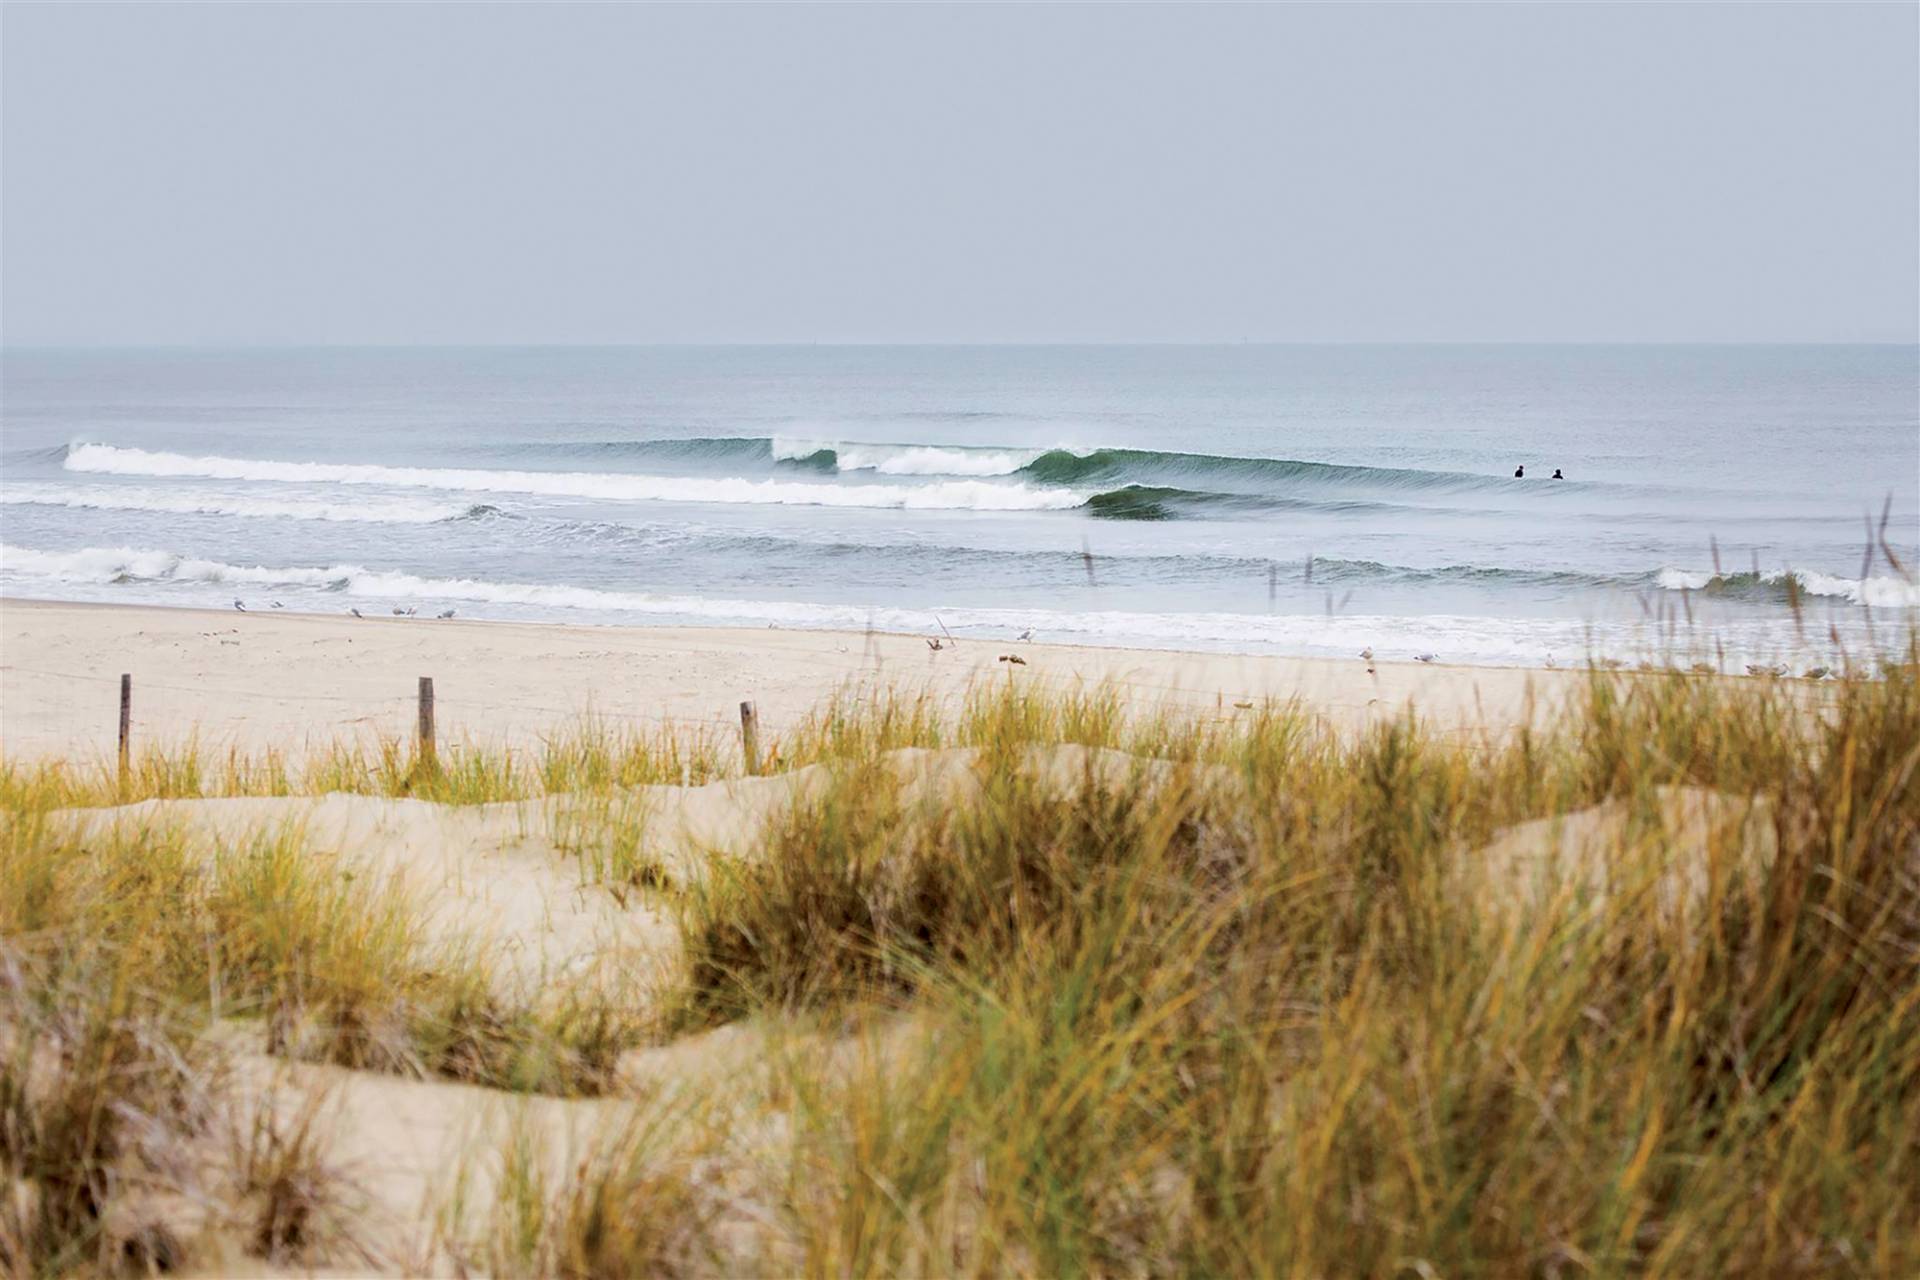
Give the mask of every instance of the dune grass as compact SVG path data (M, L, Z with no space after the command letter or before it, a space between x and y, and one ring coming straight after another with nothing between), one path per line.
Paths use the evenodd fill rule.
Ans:
M467 743L452 743L425 757L412 741L388 738L326 744L299 753L212 751L191 735L179 743L150 745L134 752L124 779L113 760L0 759L0 808L23 811L116 805L155 799L344 794L417 799L452 805L499 803L535 797L659 784L696 785L741 772L738 744L709 735L631 732L588 719L555 732L532 751Z
M1920 709L1920 662L1819 685L1601 672L1554 718L1500 735L1439 734L1408 716L1337 736L1285 705L1192 719L1140 710L1098 690L1065 697L996 684L953 715L908 698L839 699L772 745L774 767L826 766L746 849L710 854L686 884L657 875L641 787L733 776L733 743L619 739L586 727L526 760L445 761L446 782L421 783L403 755L273 777L296 794L322 775L384 794L565 794L575 801L550 834L599 878L645 888L677 913L681 962L643 1019L597 995L503 1006L480 951L427 946L417 900L343 875L289 829L237 848L198 848L161 826L75 843L46 814L99 786L55 768L10 771L0 910L9 984L0 1161L37 1207L0 1223L0 1263L35 1274L100 1263L96 1225L135 1149L91 1117L157 1113L156 1093L209 1079L192 1056L213 1017L259 1019L280 1055L530 1092L605 1093L625 1048L718 1026L812 1028L841 1050L769 1055L751 1084L695 1078L557 1162L529 1137L488 1156L500 1195L438 1248L461 1267L496 1274L614 1275L677 1272L1314 1275L1920 1275ZM291 1254L321 1216L300 1178L326 1161L298 1126L258 1157L254 1252ZM25 1082L41 1019L123 1031L61 1034L78 1097ZM219 788L252 772L156 764L151 786ZM904 747L969 749L922 768ZM1571 863L1556 842L1562 830L1592 837Z
M1065 728L1039 708L1006 703L982 753L978 788L906 803L870 768L846 767L833 786L772 824L761 857L738 860L686 899L681 1015L695 1024L782 1011L911 1006L940 1026L918 1059L814 1086L816 1126L800 1131L819 1191L790 1220L810 1272L980 1270L1234 1274L1917 1273L1920 1252L1920 887L1920 690L1909 667L1810 702L1769 684L1594 678L1584 701L1549 732L1474 744L1437 740L1405 720L1342 742L1270 713L1231 737L1176 742L1175 766L1056 784L1020 768L1017 747ZM1515 878L1474 855L1502 827L1606 801L1628 818L1596 878L1540 861ZM1660 817L1668 786L1715 788L1767 817L1769 856L1731 847L1755 829L1736 822L1689 846ZM1695 896L1661 892L1680 863L1698 871Z
M738 731L634 729L588 715L555 731L530 750L456 741L425 757L411 739L384 737L327 743L297 751L215 749L191 733L179 741L144 744L133 752L124 777L113 759L0 758L0 808L17 812L136 803L144 800L350 794L468 805L634 789L657 785L698 786L747 773ZM1196 749L1207 737L1191 717L1129 711L1119 691L1103 686L1052 694L988 681L955 711L924 695L908 695L887 687L848 686L825 700L820 708L762 742L762 772L779 772L832 761L867 759L899 748L979 745L1028 735L1157 753Z
M103 1226L108 1211L131 1190L164 1178L177 1152L209 1124L211 1083L207 1057L197 1046L192 1023L142 987L132 966L108 950L64 957L59 964L23 952L10 937L0 945L0 1170L8 1193L0 1205L0 1272L9 1276L52 1275L87 1269L171 1267L179 1262L179 1242L163 1231L109 1233Z
M232 845L196 846L178 828L118 825L79 837L30 814L0 832L0 934L32 962L60 972L78 955L106 954L151 997L210 1024L223 1018L258 1019L266 1026L268 1050L296 1058L419 1076L441 1076L503 1087L589 1093L604 1087L618 1051L638 1033L560 984L522 998L504 996L483 947L470 940L428 942L417 897L395 881L370 881L348 861L308 849L298 823L268 829Z

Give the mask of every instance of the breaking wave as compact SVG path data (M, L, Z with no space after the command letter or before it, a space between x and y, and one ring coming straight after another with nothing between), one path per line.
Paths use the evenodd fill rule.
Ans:
M1139 485L1261 492L1302 486L1337 486L1392 491L1502 490L1514 487L1509 478L1447 471L1345 465L1298 460L1120 448L1021 448L997 446L860 443L801 437L702 437L641 441L614 441L556 446L561 454L595 453L678 462L773 465L828 474L862 472L896 476L1011 477L1042 484L1072 486Z
M1123 481L1147 484L1178 479L1189 485L1202 480L1231 491L1267 491L1282 485L1345 486L1373 490L1422 491L1495 490L1512 487L1504 477L1440 471L1343 465L1308 461L1124 449L1067 450L1057 449L1045 452L1019 469L1021 474L1051 484L1095 484Z
M1670 568L1660 569L1654 581L1663 589L1774 603L1789 603L1799 597L1835 597L1875 608L1920 608L1920 581L1893 575L1852 578L1802 570L1720 573Z
M1118 520L1163 520L1230 515L1237 511L1281 509L1350 512L1387 509L1388 503L1337 497L1308 498L1256 492L1222 492L1130 483L1110 490L1032 485L1003 478L1026 473L999 454L983 453L975 463L955 463L946 456L967 452L943 447L916 448L874 457L856 453L861 469L888 475L938 477L942 467L975 466L979 476L1000 475L1002 480L959 478L896 485L870 481L851 484L734 476L498 470L280 461L186 455L83 442L67 448L64 469L80 473L274 483L368 485L580 498L611 501L670 501L724 504L769 504L921 510L1036 511L1083 508L1094 517ZM179 497L151 509L231 514L294 514L295 503L225 501L217 513L207 499ZM781 460L828 472L845 464L833 447L808 453L806 442L790 444ZM386 516L353 515L361 504L308 503L303 509L337 511L307 518L398 519L399 504L378 507ZM478 507L443 510L427 519L479 513ZM711 440L675 444L763 444L768 442Z
M869 471L886 475L988 477L1014 475L1043 454L1039 449L1021 450L952 446L829 443L776 437L768 442L771 455L776 461L795 462L840 472Z
M519 493L616 501L673 501L730 504L775 504L908 509L1009 510L1066 509L1081 505L1089 495L1083 492L966 480L919 485L843 485L723 476L674 476L638 474L494 470L276 461L186 455L83 442L70 447L62 465L71 472L269 482L396 486L472 492Z

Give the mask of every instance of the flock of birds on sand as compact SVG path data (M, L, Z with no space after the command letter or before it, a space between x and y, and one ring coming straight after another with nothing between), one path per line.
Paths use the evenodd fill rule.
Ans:
M958 646L949 633L944 644L940 637L926 637L926 643L932 651L940 651L952 645ZM417 607L394 606L391 612L394 617L417 617ZM1370 646L1360 651L1359 656L1368 663L1368 674L1374 674L1374 653ZM1016 637L1018 641L1033 642L1035 629L1028 627ZM1435 654L1427 652L1415 655L1415 660L1422 663L1432 663L1437 659ZM456 609L450 608L434 615L439 621L455 618ZM243 600L236 598L232 605L239 612L249 612ZM346 611L355 618L365 618L359 608L351 607ZM1000 660L1026 664L1024 659L1004 657ZM273 600L270 608L279 609L285 607L281 601Z
M416 617L418 612L417 607L409 607L395 606L391 611L394 617ZM437 620L447 620L455 617L456 611L453 607L433 615ZM237 598L232 602L235 610L243 613L250 612L243 599ZM366 617L358 608L351 607L346 611L355 618ZM285 606L281 601L275 600L270 602L271 609L281 609Z
M1367 664L1367 674L1376 675L1375 656L1371 646L1367 646L1360 651L1358 656ZM1414 660L1423 664L1431 664L1437 660L1437 655L1431 652L1422 652L1413 656Z
M950 647L957 648L958 642L942 625L942 630L945 635L945 642L939 637L923 637L930 650L938 652ZM1025 642L1031 642L1034 638L1034 629L1030 627L1020 633L1015 639ZM1026 659L1016 657L1002 656L1000 661L1026 665Z
M1746 670L1750 676L1779 678L1791 674L1786 666L1747 663ZM1358 655L1367 665L1367 674L1376 675L1375 656L1371 645L1360 650ZM945 644L940 637L926 638L930 650L939 651L957 643L948 633ZM417 617L417 607L394 606L391 612L394 617ZM1830 669L1817 666L1807 672L1807 678L1817 680L1829 677ZM1430 651L1414 655L1414 661L1431 665L1438 656ZM455 618L456 610L449 608L434 615L439 621ZM1019 641L1030 642L1034 639L1034 629L1029 627L1017 636ZM1025 665L1025 659L1013 656L1001 656L1000 661ZM237 598L233 602L234 609L244 613L249 611L244 601ZM355 618L366 617L358 608L351 607L346 611ZM270 601L271 609L285 608L280 600ZM1556 665L1549 654L1547 665L1551 668Z

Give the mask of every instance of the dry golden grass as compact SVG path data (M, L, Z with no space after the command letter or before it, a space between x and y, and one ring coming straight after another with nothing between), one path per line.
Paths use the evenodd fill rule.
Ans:
M696 1021L877 1003L913 1006L942 1026L921 1060L855 1076L818 1109L822 1193L793 1218L810 1270L1376 1274L1920 1272L1920 969L1920 689L1908 667L1808 699L1770 683L1595 677L1586 701L1551 731L1476 744L1437 741L1406 721L1342 742L1274 713L1231 735L1153 731L1185 769L1118 780L1092 777L1065 798L1015 766L1015 749L1034 737L1139 742L1139 730L1076 708L1007 702L978 709L979 787L965 802L903 806L874 770L848 766L834 787L773 824L762 856L732 863L686 899L681 1017ZM1475 853L1501 828L1609 800L1640 816L1596 875L1542 861L1526 884L1500 877ZM1661 824L1664 787L1712 787L1767 818L1769 858L1731 846L1756 828L1737 822L1690 846ZM1701 901L1663 892L1681 866Z
M1343 739L1281 706L1226 723L1141 714L1100 691L1067 698L991 689L950 720L911 700L843 698L771 748L780 767L824 762L830 777L773 818L758 842L675 885L658 877L635 787L730 775L729 743L625 739L583 728L533 761L452 758L432 777L400 755L291 773L168 759L141 765L144 794L326 786L463 801L558 791L585 798L554 841L611 880L669 902L681 923L681 964L644 1012L595 995L502 1008L480 955L426 946L416 903L382 885L344 881L290 831L211 851L160 828L75 846L47 812L122 793L86 771L8 767L0 919L8 976L0 1160L17 1194L0 1220L0 1264L25 1275L110 1266L99 1223L139 1154L124 1117L158 1115L164 1091L207 1087L196 1034L214 1016L259 1020L281 1054L535 1092L617 1091L625 1048L724 1023L851 1032L846 1052L772 1056L752 1086L693 1077L556 1167L533 1137L489 1155L499 1193L437 1256L491 1274L598 1276L674 1272L1332 1275L1920 1275L1920 721L1920 662L1821 685L1594 672L1585 697L1550 725L1472 740L1434 735L1410 717ZM294 1252L325 1220L318 1135L297 1125L251 1147L255 1253ZM908 746L972 749L947 784L912 787L889 753ZM1578 866L1504 832L1541 817L1590 835ZM901 1014L914 1030L882 1052L860 1051L862 1029Z

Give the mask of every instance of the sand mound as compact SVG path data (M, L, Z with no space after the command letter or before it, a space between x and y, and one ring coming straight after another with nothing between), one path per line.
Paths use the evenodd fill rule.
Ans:
M1777 847L1770 806L1764 800L1695 787L1656 787L1652 804L1637 806L1619 799L1510 827L1476 853L1473 861L1497 890L1494 905L1528 905L1548 891L1585 893L1599 903L1618 896L1662 910L1698 911L1716 882L1734 873L1751 873L1771 863ZM1626 866L1637 868L1631 877L1622 872Z
M785 774L734 779L690 787L659 785L606 795L556 795L528 801L456 807L422 801L352 795L158 800L110 808L60 811L50 820L70 824L79 840L112 827L177 829L212 848L239 848L264 834L294 826L312 855L411 895L422 906L428 942L479 942L497 962L502 979L525 984L610 966L648 974L673 956L678 936L669 910L645 894L608 893L590 850L620 824L635 824L638 856L671 884L696 880L716 856L752 858L766 820L789 806L823 794L833 778L830 766L812 765ZM1101 787L1153 785L1176 774L1179 766L1104 749L1064 745L1028 749L1020 764L1032 779L1064 796L1089 783ZM983 786L975 750L900 749L881 758L906 805L964 800ZM1214 767L1210 775L1223 782L1231 773Z

